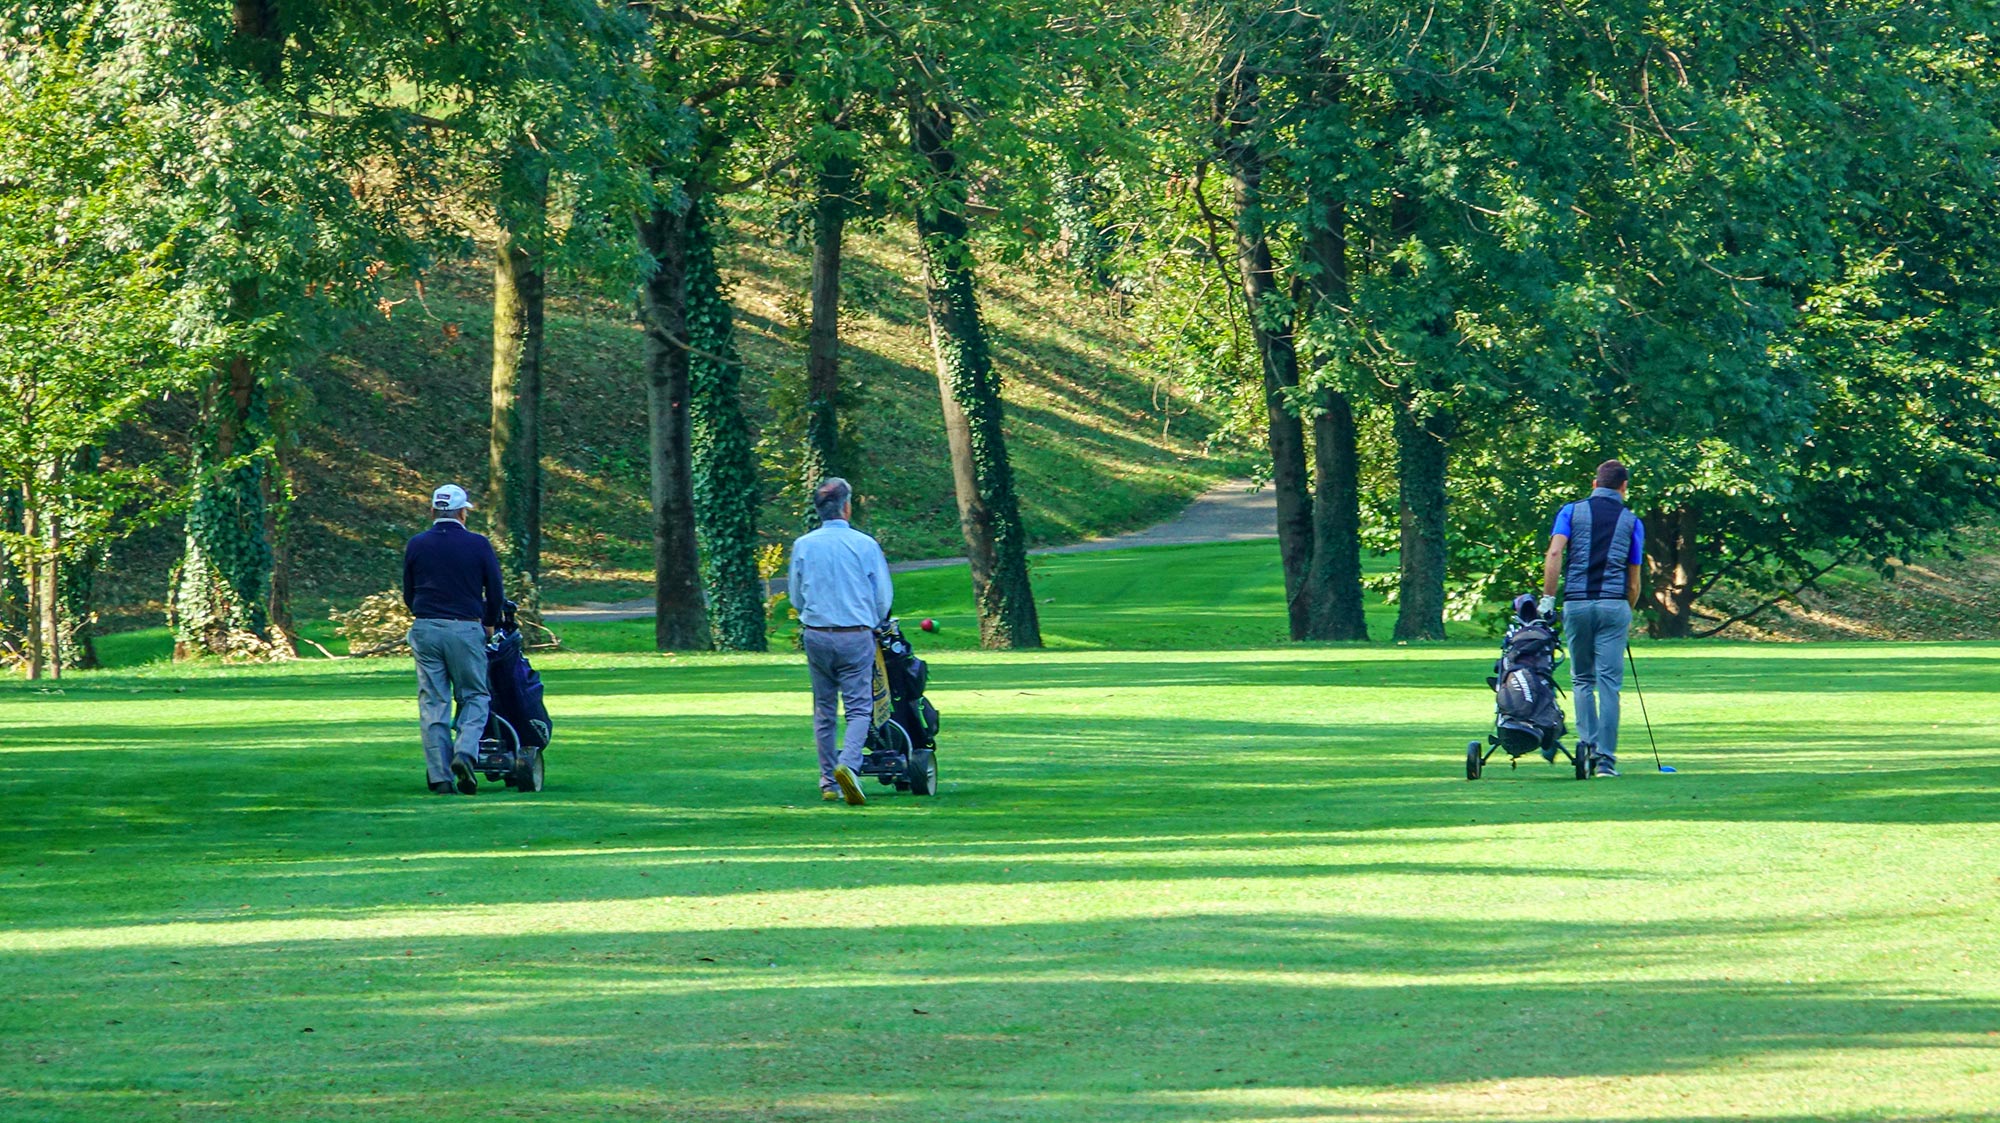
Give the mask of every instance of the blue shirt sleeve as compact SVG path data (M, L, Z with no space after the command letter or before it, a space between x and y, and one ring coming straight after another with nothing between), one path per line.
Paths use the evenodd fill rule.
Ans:
M1634 521L1630 557L1627 564L1636 566L1643 564L1643 553L1645 532L1642 521L1638 519L1635 514Z
M1558 536L1569 537L1572 532L1572 510L1573 504L1566 504L1559 511L1555 519L1551 533L1551 537Z

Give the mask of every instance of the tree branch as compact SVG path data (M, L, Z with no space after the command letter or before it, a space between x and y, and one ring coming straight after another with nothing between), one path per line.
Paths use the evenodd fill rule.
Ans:
M776 89L789 85L793 79L792 75L784 72L771 71L759 75L741 76L720 81L692 95L685 100L685 104L691 107L697 107L733 91L746 88Z
M1815 584L1817 580L1835 568L1848 562L1860 550L1858 546L1850 549L1826 565L1816 570L1797 586L1790 590L1779 594L1745 612L1737 614L1709 629L1694 633L1694 638L1707 638L1715 635L1729 627L1748 620L1787 600L1794 599L1802 592Z

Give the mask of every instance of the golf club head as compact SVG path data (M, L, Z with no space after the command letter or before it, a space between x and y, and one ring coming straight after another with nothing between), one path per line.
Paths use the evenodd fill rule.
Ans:
M1673 766L1659 765L1659 771L1663 773L1676 773L1677 769Z

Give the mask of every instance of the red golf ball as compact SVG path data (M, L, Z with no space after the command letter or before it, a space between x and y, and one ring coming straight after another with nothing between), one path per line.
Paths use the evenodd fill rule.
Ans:
M937 628L935 621L929 618L924 618L920 624L920 629L925 632L935 632Z

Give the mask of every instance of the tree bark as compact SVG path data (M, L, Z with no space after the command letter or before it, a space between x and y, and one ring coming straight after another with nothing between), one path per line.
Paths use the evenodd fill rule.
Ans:
M844 227L849 210L853 179L852 160L836 154L825 159L818 178L814 212L810 323L808 335L805 452L801 473L804 490L803 518L808 531L820 525L811 495L823 480L843 473L839 444L840 367L839 314Z
M647 389L655 584L655 638L658 651L708 649L710 638L701 586L693 491L689 401L691 360L687 349L686 216L663 207L652 209L637 221L639 239L657 266L640 291L640 317L645 336L643 358Z
M1397 407L1395 425L1397 447L1401 541L1398 615L1393 634L1396 640L1443 640L1444 586L1446 574L1446 469L1451 417L1440 410L1416 417L1406 403Z
M504 205L501 236L496 246L488 490L489 521L507 576L509 591L530 621L539 619L542 472L539 451L539 417L543 378L545 281L541 253L541 217L546 205L546 175L530 172L514 187L524 214L512 216Z
M1353 405L1347 395L1326 384L1326 369L1331 357L1321 354L1315 364L1320 384L1314 394L1314 472L1312 564L1304 586L1308 615L1304 638L1335 641L1368 640L1363 604L1360 528L1360 450ZM1347 223L1344 203L1313 197L1313 222L1307 233L1305 253L1313 268L1309 282L1313 316L1334 316L1348 303Z
M1264 157L1254 136L1259 110L1259 89L1256 74L1239 65L1225 71L1217 97L1218 149L1229 171L1235 212L1235 256L1253 338L1258 350L1267 410L1267 443L1272 461L1271 481L1277 506L1277 525L1291 639L1306 639L1312 610L1306 582L1314 560L1314 512L1307 474L1304 427L1291 396L1299 383L1299 366L1294 337L1296 311L1277 285L1263 200Z
M935 190L950 202L939 204L937 196L918 202L916 216L926 280L927 311L963 533L966 539L983 648L1040 648L1039 623L1026 565L1026 542L1003 432L1001 398L980 313L967 225L961 208L965 189L952 145L953 120L945 109L914 102L910 108L910 135L915 153L929 168Z
M40 541L42 533L39 491L32 480L22 488L22 532L28 545L25 572L26 609L25 650L27 679L38 680L44 676L49 633L45 631L41 595L42 586L41 575Z
M38 621L44 668L49 677L60 679L64 668L63 649L61 558L63 539L63 527L60 502L63 465L59 462L50 467L47 487L42 497L38 521L40 533L36 596Z
M1692 506L1652 511L1645 518L1647 532L1645 547L1650 605L1649 634L1655 638L1689 638L1693 633L1692 611L1696 598L1696 585L1702 575L1697 547L1697 515Z

